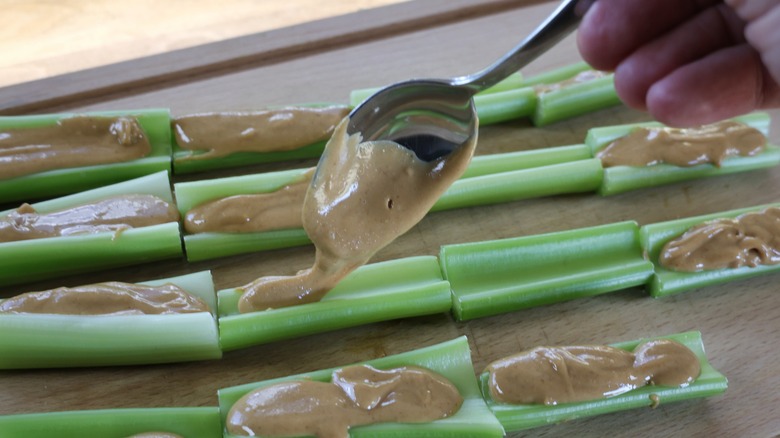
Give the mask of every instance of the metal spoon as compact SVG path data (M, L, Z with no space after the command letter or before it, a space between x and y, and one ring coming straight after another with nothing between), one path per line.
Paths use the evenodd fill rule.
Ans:
M421 160L430 161L449 153L477 134L477 117L473 97L478 92L492 86L528 64L556 44L576 28L585 12L595 0L564 0L552 14L523 41L494 64L475 74L448 79L416 79L393 84L378 91L352 110L347 130L348 134L361 133L364 141L384 139L395 141L414 151Z

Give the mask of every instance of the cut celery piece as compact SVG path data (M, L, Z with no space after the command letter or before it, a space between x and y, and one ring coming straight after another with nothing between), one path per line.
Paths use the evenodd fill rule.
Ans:
M712 164L704 164L688 167L682 167L666 164L641 167L626 166L605 167L603 184L599 189L599 193L605 196L642 188L656 186L700 178L723 175L776 166L780 163L780 148L769 144L764 151L754 156L738 157L731 157L724 160L719 167ZM635 127L659 127L664 125L654 122L649 122L590 129L586 138L586 144L591 150L594 156L603 148L618 138L628 135ZM765 113L754 113L733 119L754 127L767 136L770 122L769 115Z
M218 407L170 407L166 408L141 408L71 411L0 416L0 436L10 438L125 438L133 435L152 431L174 433L186 438L222 438L221 426Z
M536 108L537 102L537 97L533 88L529 87L524 87L505 91L475 96L474 101L479 121L480 126L486 126L499 123L531 116Z
M89 235L66 236L0 243L0 285L7 285L71 274L182 256L182 250L178 221L163 224L126 230L118 233L108 232ZM47 213L122 194L152 194L172 203L167 171L163 171L148 176L32 205L40 212ZM0 216L7 215L10 211L0 212Z
M780 203L740 209L646 225L640 228L640 237L641 245L651 261L655 264L655 273L647 288L652 297L661 297L693 289L761 275L780 270L780 265L762 265L755 267L742 267L734 269L721 269L696 272L677 272L662 267L658 262L661 250L667 242L676 238L692 227L707 221L726 218L733 218L745 213L760 211L768 207L780 207Z
M100 315L0 314L0 332L6 334L0 338L0 369L127 365L217 359L222 355L217 328L214 286L210 273L206 271L145 283L153 285L172 283L205 300L214 313L205 312L169 315Z
M699 331L677 334L615 344L613 346L631 351L640 343L653 339L671 339L681 343L693 351L700 360L701 374L693 383L685 387L645 386L617 396L584 402L566 403L550 406L540 404L528 405L514 405L494 402L489 393L487 372L480 374L480 383L484 397L489 407L507 431L512 432L582 418L637 408L653 406L652 398L658 397L659 402L663 404L695 398L708 397L723 393L727 388L728 383L727 378L713 368L707 359Z
M16 201L26 201L78 192L158 172L171 170L171 150L170 117L168 109L146 109L148 110L111 111L83 113L88 116L96 116L113 117L126 115L136 117L146 134L152 147L151 153L140 159L119 163L51 170L6 180L0 179L0 204ZM31 128L56 124L59 119L75 115L71 113L63 114L21 116L0 116L0 130L11 128Z
M219 291L219 324L221 345L225 351L273 341L292 338L380 321L447 312L451 306L449 283L442 279L437 260L434 256L420 256L367 265L358 269L345 278L319 302L290 307L243 314L238 314L237 305L241 292L235 289Z
M572 193L596 190L601 184L602 172L600 160L589 159L589 150L584 144L546 149L475 157L461 179L451 186L433 207L433 211L503 202L564 193ZM301 228L252 233L205 233L185 235L184 242L188 260L197 261L237 254L304 245L310 242L305 232ZM180 211L183 217L188 210L204 202L231 195L268 192L284 186L298 179L308 169L298 169L272 173L175 184L175 191Z
M453 313L458 320L465 320L609 292L645 284L654 271L652 263L643 259L638 239L638 226L634 221L611 224L561 232L499 240L443 246L439 257L445 279L450 281L453 293Z
M532 119L535 126L542 126L620 104L621 102L614 88L614 78L611 74L603 77L564 87L558 90L540 94L537 103Z
M465 337L413 351L364 362L380 369L387 369L405 366L418 366L440 374L455 385L464 399L464 403L457 413L448 418L428 423L414 424L388 423L356 427L350 430L350 436L354 438L368 437L381 438L412 438L465 437L476 438L503 437L503 429L496 419L487 408L481 395L474 374L468 342ZM220 409L223 423L232 405L245 394L255 389L285 381L307 379L328 382L335 368L223 389L219 391ZM226 433L225 438L234 437Z

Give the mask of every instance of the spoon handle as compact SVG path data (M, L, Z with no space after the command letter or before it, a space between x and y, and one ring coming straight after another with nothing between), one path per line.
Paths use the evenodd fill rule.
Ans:
M569 34L577 27L581 19L595 0L564 0L552 14L526 38L509 52L493 64L480 72L467 76L452 79L452 85L469 88L475 93L494 85L525 66L552 47Z

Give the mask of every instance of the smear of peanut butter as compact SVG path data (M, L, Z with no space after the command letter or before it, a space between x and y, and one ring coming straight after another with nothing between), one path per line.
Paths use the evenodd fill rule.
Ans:
M210 312L208 305L201 299L172 284L154 286L117 282L107 282L70 288L64 287L42 291L25 293L0 302L0 313L30 314L105 315L176 314L202 312Z
M302 213L303 203L315 169L311 168L302 175L300 179L272 192L255 194L236 195L217 199L197 206L185 213L184 228L189 233L219 232L236 233L257 232L281 229L301 228L303 224Z
M585 70L568 79L554 83L544 84L538 84L533 87L537 95L549 93L555 91L577 84L588 82L606 76L606 72L595 70Z
M347 367L333 372L331 383L304 380L279 383L250 392L235 403L227 414L227 433L242 436L315 436L319 438L348 438L350 427L354 426L386 422L416 423L433 421L451 416L458 411L464 400L453 384L443 377L428 370L415 367L405 367L388 370L381 370L365 365Z
M136 119L129 117L104 117L74 116L61 119L53 125L32 128L0 129L0 179L9 179L50 170L128 161L144 157L151 152L151 145L145 133Z
M681 236L666 243L662 249L658 262L666 268L675 271L692 272L719 269L734 269L744 266L755 267L761 265L772 265L780 263L780 208L771 207L762 211L744 214L732 219L720 219L703 223L692 227Z
M725 121L714 124L706 125L696 128L680 129L667 127L635 128L627 135L618 139L605 147L596 154L605 167L625 165L639 167L664 163L684 167L710 163L720 166L724 159L734 156L751 156L761 153L766 147L767 139L760 131L745 124L733 121Z
M155 196L138 194L112 197L67 209L40 215L30 204L25 204L9 214L0 218L0 242L8 242L41 238L96 233L110 231L118 232L127 229L178 221L179 215L175 206Z
M211 113L196 114L178 117L172 121L172 128L178 145L183 149L207 152L176 159L179 160L192 160L221 157L238 152L265 152L294 150L328 139L341 119L349 113L349 108L342 106L315 107L292 107L259 111Z
M239 302L239 311L243 313L318 301L345 276L368 261L375 253L420 221L439 197L463 172L469 163L476 145L476 138L452 152L430 162L422 161L409 149L390 141L362 142L360 134L346 135L346 129L349 118L345 118L340 124L327 146L305 198L303 209L303 226L316 248L315 262L312 267L289 277L262 277L240 288L244 292Z
M700 374L700 361L690 349L674 341L662 339L646 342L637 346L633 352L606 346L539 347L499 360L488 365L490 395L496 402L514 404L543 404L550 405L593 400L616 395L647 385L672 386L686 386L694 381Z

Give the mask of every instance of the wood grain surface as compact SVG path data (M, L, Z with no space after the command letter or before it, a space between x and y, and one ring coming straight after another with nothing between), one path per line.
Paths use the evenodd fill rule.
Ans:
M570 436L589 437L681 436L700 437L776 436L780 431L780 374L778 344L780 305L775 274L708 288L656 300L638 288L460 323L445 314L379 323L230 352L220 361L147 366L0 372L0 414L103 408L215 405L218 388L340 365L406 351L467 335L477 373L491 360L540 344L606 343L700 329L712 364L730 379L726 395L568 422L510 435L534 437ZM476 71L509 49L551 10L550 4L513 9L472 19L429 26L380 39L296 56L253 68L137 93L130 90L124 97L85 104L74 103L73 110L169 107L178 115L198 111L254 108L269 105L322 101L347 102L349 90L420 76L452 76ZM441 245L559 231L632 219L644 224L780 201L780 168L645 189L609 197L592 194L561 196L430 214L420 224L376 255L374 261L437 253ZM211 269L218 288L237 286L262 275L287 275L311 265L314 253L310 246L193 263L170 261L6 289L2 296L62 284L68 285L107 280L136 281ZM582 142L588 128L649 119L646 114L618 107L537 129L524 120L481 129L478 154L542 148ZM573 36L527 68L528 74L579 61ZM190 176L187 180L313 165L311 160ZM780 143L780 111L773 111L772 143Z

